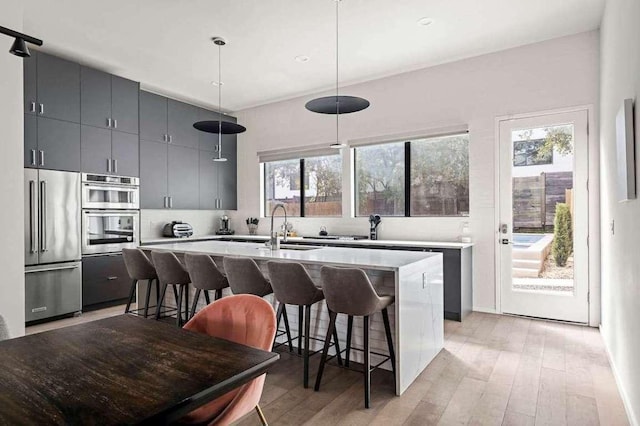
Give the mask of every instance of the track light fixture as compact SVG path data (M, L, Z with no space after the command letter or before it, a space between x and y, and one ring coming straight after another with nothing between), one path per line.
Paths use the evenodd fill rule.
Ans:
M9 51L13 55L24 58L26 57L30 57L30 53L27 44L27 42L38 46L42 46L43 42L39 39L30 36L10 29L5 27L0 27L0 33L4 34L11 37L15 37L15 40L11 47Z

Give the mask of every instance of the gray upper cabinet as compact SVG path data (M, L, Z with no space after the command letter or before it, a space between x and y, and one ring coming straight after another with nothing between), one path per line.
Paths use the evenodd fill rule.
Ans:
M63 59L41 53L37 53L37 82L36 86L37 102L37 114L44 117L67 121L80 124L80 65Z
M140 138L149 141L162 142L166 143L168 135L167 126L167 98L144 91L140 91Z
M89 173L106 174L112 172L112 153L111 130L85 125L81 125L81 171Z
M198 170L199 160L199 151L196 149L172 145L168 145L168 194L170 198L170 207L176 209L199 209L199 174Z
M113 161L112 168L113 173L121 176L138 177L139 175L139 140L137 135L116 131L111 131L112 153L112 157Z
M217 148L218 140L218 136L219 135L200 131L198 132L199 140L199 148L206 151L215 152ZM220 116L217 112L210 111L200 108L199 113L198 121L213 120L218 120ZM236 139L236 135L222 135L222 142L223 146L228 142L234 142ZM227 121L236 123L237 119L234 117L223 115L223 121Z
M102 72L88 67L81 67L81 120L82 124L111 129L134 134L138 134L138 99L139 87L138 83Z
M168 153L166 144L143 140L140 140L140 208L153 209L160 209L168 207L166 204L168 178L167 173L168 162L167 157Z
M219 167L218 176L218 196L219 200L217 208L225 210L237 210L237 147L235 141L229 141L222 144L222 151L223 157L227 158L227 162L216 162L215 164Z
M79 124L40 117L37 117L37 135L39 155L38 164L40 168L67 171L80 171L81 161L80 126Z
M24 114L24 167L33 168L38 168L38 157L39 155L38 151L37 130L37 119L35 115Z
M37 58L38 54L35 50L31 52L31 57L23 60L24 92L24 113L36 115L38 110L37 87Z
M217 209L218 191L218 170L214 161L213 162L214 153L201 150L199 152L200 161L199 176L199 209L212 210Z
M113 120L113 128L119 131L134 134L139 134L139 83L113 75L111 76L112 106L112 112L111 116Z
M198 136L199 131L194 128L193 124L199 120L199 112L197 107L170 99L168 99L167 129L169 137L169 143L176 145L194 148L198 148L199 142Z

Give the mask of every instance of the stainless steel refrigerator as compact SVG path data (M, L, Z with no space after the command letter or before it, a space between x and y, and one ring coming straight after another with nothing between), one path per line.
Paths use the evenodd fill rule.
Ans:
M25 283L26 322L77 312L82 309L82 301L80 190L80 173L47 170L25 169Z

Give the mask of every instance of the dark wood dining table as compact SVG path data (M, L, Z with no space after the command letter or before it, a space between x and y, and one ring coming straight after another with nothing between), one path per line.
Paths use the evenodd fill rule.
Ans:
M279 358L278 354L261 350L178 328L173 325L129 315L122 315L0 342L0 424L20 425L25 424L83 424L165 424L174 422L192 410L265 373Z

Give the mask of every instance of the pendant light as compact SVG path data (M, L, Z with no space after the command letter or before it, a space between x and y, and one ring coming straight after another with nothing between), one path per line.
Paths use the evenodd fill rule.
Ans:
M222 100L221 59L221 47L226 45L226 41L221 37L215 37L212 39L214 44L218 46L218 80L217 80L219 99L218 106L219 120L209 120L196 122L193 126L198 130L209 133L218 134L218 145L217 149L218 153L218 157L212 160L220 163L228 160L222 156L222 134L238 134L247 131L245 127L229 121L222 121Z
M9 51L13 55L23 58L28 58L31 56L26 42L33 44L37 46L42 46L43 42L41 40L25 34L23 34L5 27L0 27L0 33L4 34L11 37L14 37L15 39Z
M329 147L339 149L347 146L339 141L339 115L356 112L366 109L370 106L370 102L363 98L353 96L339 95L339 4L342 0L334 0L336 5L336 92L335 96L328 96L314 99L306 103L305 108L310 111L322 114L334 114L336 117L336 141Z

